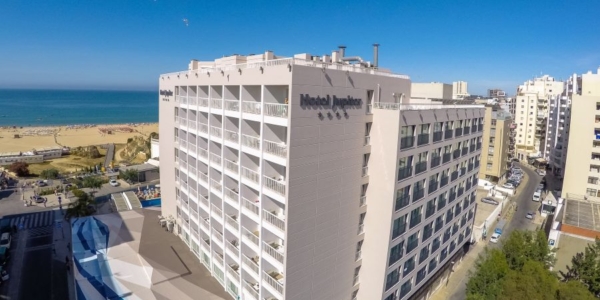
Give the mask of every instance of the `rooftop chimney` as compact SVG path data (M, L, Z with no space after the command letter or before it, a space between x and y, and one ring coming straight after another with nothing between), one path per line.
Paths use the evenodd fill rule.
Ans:
M378 50L379 44L375 43L374 45L373 43L374 61L373 68L377 69L378 67Z
M340 59L344 58L345 54L345 52L346 46L342 45L340 45L339 47L338 45L339 51L339 57Z

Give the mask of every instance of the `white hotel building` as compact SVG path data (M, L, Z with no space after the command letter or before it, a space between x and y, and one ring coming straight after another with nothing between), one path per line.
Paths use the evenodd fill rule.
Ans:
M410 79L379 68L356 57L345 57L342 49L331 56L315 57L303 54L290 58L277 57L271 52L249 56L230 56L207 62L192 61L187 71L160 75L160 135L162 207L164 216L173 216L177 221L175 231L234 298L303 300L312 299L406 299L410 297L427 298L432 286L439 285L470 239L475 210L475 192L481 148L484 108L479 105L448 106L410 99Z

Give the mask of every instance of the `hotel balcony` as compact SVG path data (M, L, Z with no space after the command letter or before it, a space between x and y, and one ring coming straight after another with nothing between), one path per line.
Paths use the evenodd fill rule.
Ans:
M206 197L202 195L198 195L199 200L199 204L202 209L206 212L208 213L210 212L210 208L211 206L209 201Z
M221 166L221 156L217 154L213 153L210 153L210 159L211 163L212 163L218 166Z
M237 188L231 189L227 187L225 187L225 197L224 197L229 204L234 207L237 207L239 204L239 194L237 190Z
M269 243L263 241L262 248L265 254L266 252L268 256L262 256L269 261L269 263L275 266L280 266L277 268L283 268L284 261L283 246L282 246L275 242Z
M260 115L262 110L261 107L262 107L260 102L254 101L243 101L242 104L242 112L244 113L256 115Z
M285 204L286 187L285 180L281 177L277 179L268 177L269 176L263 176L263 186L266 190L264 191L274 198Z
M259 296L260 286L258 283L252 284L246 281L243 282L244 295L244 299L257 300L259 300Z
M368 176L368 166L363 166L362 169L362 177L364 177Z
M225 129L224 139L226 143L232 143L234 147L235 146L238 145L239 141L239 136L237 132Z
M247 245L254 249L257 254L259 251L259 231L254 232L254 233L242 226L242 241L246 242Z
M222 132L221 128L215 126L211 126L210 131L210 133L211 137L220 139L224 136L222 136Z
M212 210L211 208L212 213L211 215L214 219L218 221L222 224L223 224L223 213L221 209L216 206L217 205L212 204Z
M234 214L229 216L230 215L225 216L226 221L226 225L225 227L237 236L239 235L239 223L237 220L238 216Z
M270 293L276 296L282 300L284 293L284 275L277 271L271 271L268 273L263 271L262 278L268 284L264 285Z
M199 171L198 173L199 181L204 183L207 184L208 184L208 175L206 173ZM207 187L206 185L205 187Z
M245 198L242 198L242 204L243 202L242 211L243 213L254 220L258 223L259 217L260 208L258 204L251 201Z
M223 234L215 228L213 228L212 231L213 237L211 240L213 241L223 249Z
M264 115L267 116L282 118L287 118L288 116L288 104L283 104L265 103L264 106Z
M204 162L207 163L208 163L208 152L207 150L202 148L198 148L197 151L197 155L201 160L204 159Z
M359 207L362 207L366 205L366 196L361 196L359 202Z
M242 141L242 150L256 156L260 156L260 138L258 137L242 134L241 143Z
M277 235L282 239L285 237L285 218L286 217L282 216L281 217L276 214L276 211L271 212L265 209L263 209L263 220L267 221L267 223L263 223L263 225L273 225L271 226L265 227L269 229L269 230Z
M210 103L210 107L211 109L222 110L223 108L223 100L221 99L216 99L211 96ZM219 96L218 98L220 98Z
M212 189L212 191L218 195L221 195L222 193L222 184L219 182L213 179L211 179L211 183L210 185Z
M206 97L199 97L198 100L198 104L199 108L208 108L209 104L209 99Z
M259 280L260 269L258 264L259 258L258 256L257 256L253 258L247 257L249 256L242 255L242 260L243 266L247 268L246 269L249 274L253 275L256 280Z
M234 241L226 241L226 253L230 255L235 261L239 261L239 250L240 252L239 242L236 240L232 240Z
M257 187L258 187L260 179L260 177L259 173L248 168L244 167L242 167L241 170L242 180L243 182L247 180L246 179L256 186Z
M231 281L235 283L239 282L240 278L239 267L239 265L235 264L230 264L232 265L227 265L226 269L227 271L227 275L230 276ZM234 292L230 291L228 292L232 293Z
M229 176L236 177L238 174L238 163L227 159L224 159L225 169L226 172L230 172L232 175Z
M199 122L197 128L198 133L206 138L208 138L209 127L208 126L206 123Z
M235 100L225 99L224 102L224 109L227 111L239 112L240 110L240 102L239 100Z

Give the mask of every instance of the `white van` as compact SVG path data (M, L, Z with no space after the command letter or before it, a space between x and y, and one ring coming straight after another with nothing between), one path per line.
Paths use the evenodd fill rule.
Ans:
M542 193L541 189L539 189L535 191L532 198L533 201L539 202L541 197L541 193Z

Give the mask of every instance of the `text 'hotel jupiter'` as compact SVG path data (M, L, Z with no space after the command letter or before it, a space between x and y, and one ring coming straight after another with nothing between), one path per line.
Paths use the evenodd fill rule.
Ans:
M320 57L302 54L289 58L276 56L273 52L247 56L233 55L206 62L191 60L189 70L160 75L160 168L163 215L177 219L174 233L179 235L234 299L279 299L296 300L319 299L403 299L426 296L439 274L447 269L470 241L475 211L475 192L479 167L484 108L478 105L445 105L427 100L410 99L410 78L377 67L377 47L373 64L358 57L344 57L344 46L339 51Z

